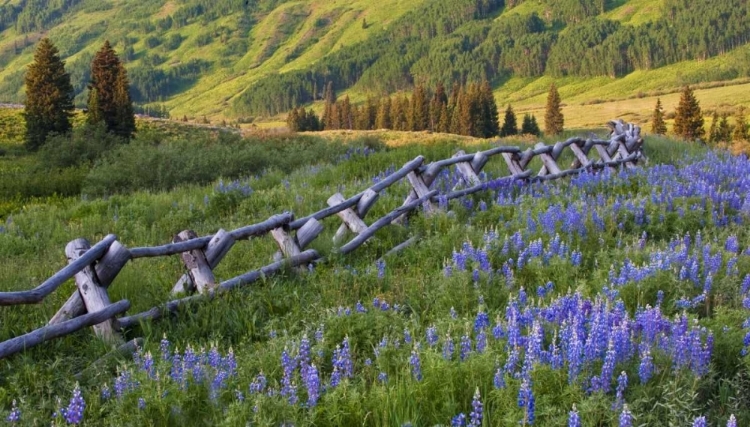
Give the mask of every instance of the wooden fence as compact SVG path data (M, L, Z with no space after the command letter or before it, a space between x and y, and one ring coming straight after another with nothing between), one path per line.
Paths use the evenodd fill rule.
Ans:
M336 214L342 222L334 238L339 243L349 230L355 237L336 248L342 255L356 250L380 229L392 223L397 223L421 206L427 216L439 209L436 203L466 196L488 188L478 175L491 157L500 154L510 170L510 175L493 182L521 180L528 182L556 179L594 169L625 167L632 168L642 156L643 141L639 127L618 120L607 123L611 131L609 140L573 138L547 146L541 142L526 150L510 146L501 146L471 154L460 151L451 158L426 164L421 155L366 190L347 199L338 192L328 199L328 207L308 216L297 219L290 213L274 215L265 221L230 231L220 230L214 235L199 237L192 231L186 230L176 235L172 243L154 247L126 248L111 234L92 246L84 239L73 240L65 247L68 265L32 290L0 293L0 306L39 303L69 279L74 278L77 288L45 327L0 343L0 359L49 340L92 326L97 336L113 344L121 342L120 331L144 321L158 319L178 310L183 304L202 298L210 299L217 293L249 284L289 267L301 269L322 256L314 250L304 250L323 230L322 219ZM128 300L111 303L106 290L128 261L135 258L180 255L186 271L175 283L172 294L190 294L137 314L121 317L131 306ZM279 248L272 263L261 268L221 282L215 278L213 271L236 241L259 236L271 233ZM364 218L383 190L405 178L412 187L402 206L368 225ZM429 189L440 171L454 165L466 188L452 190L444 195ZM570 149L576 159L568 169L562 170L557 162L565 149ZM534 157L540 157L543 165L535 175L528 167ZM412 238L392 250L399 250L416 240ZM588 158L592 150L598 155L597 161Z

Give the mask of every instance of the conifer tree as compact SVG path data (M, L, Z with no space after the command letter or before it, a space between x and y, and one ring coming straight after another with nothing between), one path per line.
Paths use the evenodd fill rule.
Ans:
M429 129L433 131L439 131L439 124L443 107L447 102L448 98L443 85L439 83L432 98L430 102L430 118Z
M297 108L294 108L288 113L286 122L289 129L293 132L300 132L300 119Z
M689 85L685 85L676 111L674 127L674 133L678 136L686 140L694 140L703 137L704 131L703 127L704 123L699 103L695 97L693 92Z
M428 100L425 88L420 84L415 87L415 89L411 99L409 117L408 115L409 130L414 131L421 131L428 128L429 118L429 107Z
M312 108L307 111L307 117L306 121L307 129L305 130L312 131L321 131L321 126L318 117ZM304 108L302 111L304 112Z
M118 57L107 40L93 58L91 66L91 81L89 85L88 112L87 122L93 124L103 121L108 131L127 138L131 137L135 129L135 124L132 104L129 93L129 85L126 72Z
M558 91L554 83L550 87L547 100L545 116L545 134L552 136L562 133L564 126L564 117L561 108L561 99Z
M484 80L481 84L476 87L477 99L477 111L474 113L478 115L476 119L477 124L477 128L474 133L477 137L488 138L498 135L500 131L499 122L499 116L493 93L488 81Z
M113 99L115 110L115 127L112 132L124 138L128 139L132 138L136 130L136 126L134 112L129 90L129 83L126 70L121 62L118 66L118 71L115 84Z
M352 106L348 95L346 95L343 100L341 105L340 112L340 128L350 130L354 128L353 115Z
M509 136L518 134L517 120L514 112L511 105L509 104L505 112L504 123L500 131L500 137Z
M745 108L742 106L738 108L735 118L735 122L734 129L732 135L732 140L735 142L747 141L750 140L749 134L748 127L745 115Z
M390 105L390 129L400 131L398 130L402 130L400 126L401 108L401 100L397 97L393 99L389 99Z
M396 122L397 126L398 126L397 130L404 131L409 131L408 122L408 117L410 102L408 96L404 95L399 102L398 98L396 101L400 104L398 110L398 116Z
M729 124L728 119L728 113L722 113L721 118L718 124L716 132L716 142L729 142L731 138L733 131L733 127Z
M466 89L462 89L459 93L458 108L458 130L456 133L463 135L470 136L474 134L475 124L474 120L476 115L472 113L475 108L475 95L473 85L469 85Z
M718 111L714 110L712 117L711 125L709 129L708 136L708 141L712 143L716 143L718 142L717 137L718 124L719 120L719 116Z
M520 133L525 134L539 136L541 132L538 126L535 116L529 114L525 114L523 119L522 126Z
M652 115L651 126L651 131L653 134L662 135L666 134L667 130L666 124L664 120L664 114L660 98L657 98L657 102L654 110Z
M70 81L70 76L65 70L65 62L60 59L58 50L48 38L43 38L39 43L34 55L34 61L29 67L25 77L26 95L26 101L23 114L26 122L25 144L28 150L36 150L43 145L48 134L52 132L65 133L71 130L71 118L74 108L73 102L74 90Z
M391 121L391 101L390 97L383 97L380 101L376 118L375 123L375 129L391 129L392 126Z
M447 104L443 103L445 104L441 104L438 122L437 125L437 131L439 132L446 133L450 132L450 115Z
M328 81L324 94L324 111L321 119L323 126L326 130L333 129L334 120L333 113L333 106L335 102L335 97L332 82Z
M364 113L366 118L363 122L365 126L363 130L371 130L375 128L375 122L377 115L377 111L378 107L374 99L370 97L368 97L367 101L364 108Z

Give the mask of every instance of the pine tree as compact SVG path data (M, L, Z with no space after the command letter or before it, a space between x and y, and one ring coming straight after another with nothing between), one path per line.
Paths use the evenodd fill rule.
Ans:
M660 98L657 98L657 102L655 108L653 112L651 123L651 131L653 134L662 135L666 134L667 130L666 124L664 120L664 114Z
M678 136L686 140L695 140L703 137L704 133L703 125L704 121L699 104L692 90L688 85L684 87L676 112L674 127L674 133Z
M29 67L25 78L26 94L26 102L23 114L26 124L25 144L28 150L36 150L42 146L50 132L65 133L71 130L71 117L74 110L73 100L74 90L70 81L70 76L65 70L65 62L60 59L58 50L48 38L43 38L39 43L34 55L34 61Z
M318 131L322 130L321 127L320 121L318 117L312 108L307 111L306 125L307 129L305 130L312 131Z
M324 111L321 119L324 129L328 130L333 129L334 119L333 111L333 107L335 102L335 97L332 82L328 82L324 94L324 101L325 99Z
M552 136L562 133L564 126L564 117L561 108L561 99L558 91L554 83L550 87L547 100L545 116L545 134Z
M94 124L100 121L104 121L107 131L113 131L116 127L116 121L117 109L114 99L114 95L120 62L116 54L107 39L102 47L95 55L92 61L91 68L91 81L89 85L88 112L87 121L90 124ZM95 95L96 99L92 99Z
M347 94L341 104L340 113L340 128L350 130L354 128L354 118L351 103L348 95Z
M523 119L522 126L520 133L523 134L539 136L540 134L540 130L536 121L536 117L530 114L525 114Z
M300 120L297 108L294 108L288 113L286 122L289 129L293 132L300 132Z
M708 136L708 141L712 143L716 143L718 142L717 137L717 132L718 128L717 128L719 120L719 116L718 111L714 110L712 117L711 125L709 129Z
M721 118L718 124L716 132L716 142L729 142L731 138L733 131L733 127L729 124L728 119L728 113L722 113Z
M500 135L501 137L514 135L518 134L517 119L511 105L509 104L505 112L504 123L500 131Z
M129 83L126 70L121 62L118 67L114 91L113 100L115 108L115 126L113 133L124 138L128 139L132 138L136 130L136 126L134 112L129 90Z
M447 104L447 97L444 86L440 83L439 83L432 98L430 102L430 118L429 129L433 131L439 131L439 125L441 113L444 105Z
M408 117L409 126L409 130L414 131L421 131L427 129L429 124L429 104L425 88L421 84L416 86L411 99L410 108L410 113Z
M445 104L441 104L438 122L437 125L437 131L443 133L450 133L450 115L447 104L443 103Z
M374 99L369 96L365 105L364 112L366 117L364 130L371 130L375 128L375 122L376 120L378 107Z
M500 132L499 121L499 115L497 107L491 87L488 81L484 80L477 88L477 109L476 113L478 116L476 120L477 124L477 128L475 131L475 136L486 138L497 136Z
M473 85L469 85L466 89L459 92L458 109L458 134L463 135L470 136L474 135L476 114L473 112L476 110L475 95Z
M732 135L732 140L735 142L747 141L750 140L749 134L748 127L745 115L745 108L741 106L738 109L735 118L735 122L734 129Z
M392 129L391 114L391 101L390 97L383 97L380 101L376 117L375 124L375 129Z

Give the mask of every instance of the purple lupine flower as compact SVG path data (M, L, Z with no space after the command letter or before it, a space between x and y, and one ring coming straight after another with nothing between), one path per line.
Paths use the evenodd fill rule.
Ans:
M750 289L750 274L747 274L744 278L741 285L741 295L743 295L747 294Z
M452 418L451 423L451 427L465 427L466 425L466 417L464 413L460 413Z
M160 343L160 345L161 359L165 361L170 359L171 356L169 348L170 348L170 343L167 338L165 333Z
M470 419L469 426L476 427L481 426L483 417L483 407L482 403L480 399L481 398L480 393L477 386L472 402L472 406L473 410L470 414Z
M658 290L657 292L657 296L656 305L660 307L663 302L664 296L664 291L662 290Z
M15 399L12 402L12 406L11 411L7 418L6 419L8 423L14 424L20 421L21 417L21 412L17 405L17 403Z
M359 300L356 304L356 311L360 313L366 313L367 311L367 310L362 304Z
M693 427L707 427L707 422L705 416L696 417L693 423Z
M308 397L307 405L310 407L314 407L316 405L319 398L320 390L320 380L319 376L318 371L314 364L311 364L305 371L305 376L303 379L307 389Z
M572 409L569 413L568 423L568 427L581 427L581 423L579 414L577 411L575 404L574 404Z
M725 250L729 252L735 253L739 253L740 249L739 247L739 243L738 239L736 235L731 235L726 239L725 246Z
M471 352L471 339L467 336L469 335L464 334L461 338L460 343L460 350L459 357L461 361L463 361L468 357Z
M72 397L67 408L62 410L65 421L69 424L77 425L83 421L83 417L85 406L86 406L84 398L82 397L79 385L76 382Z
M446 335L446 339L444 342L442 351L443 357L446 360L450 360L452 359L455 348L453 341L450 335Z
M451 307L450 311L450 315L452 319L456 319L457 318L457 314L454 308L455 307Z
M477 335L476 340L476 349L477 353L484 353L485 350L487 345L487 337L485 332L483 331L482 331Z
M412 373L414 377L417 381L421 381L422 377L421 364L419 356L416 349L412 350L409 362L411 366Z
M404 341L406 344L410 344L412 341L412 337L410 332L406 327L404 330Z
M727 422L726 427L737 427L737 422L736 418L734 414L731 414Z
M111 392L107 384L105 383L102 387L100 395L102 400L107 400L111 398Z
M444 268L444 276L447 277L451 277L452 275L453 269L452 271L452 266L448 264L446 264Z
M144 398L140 397L139 399L138 397L138 406L139 410L144 410L146 406L146 402Z
M639 371L638 371L641 384L645 384L651 377L653 373L654 366L653 361L650 350L647 344L642 343L641 347L640 358Z
M617 380L616 399L612 409L618 409L622 406L623 402L623 395L628 383L628 378L626 372L622 371Z
M480 311L477 315L475 319L474 326L474 331L477 332L489 327L490 322L489 317L486 312Z
M504 374L501 368L498 367L494 376L493 380L493 384L496 389L501 389L505 388L506 385L504 377Z
M385 275L385 269L386 265L384 260L380 259L376 261L376 265L378 273L378 279L383 279Z
M633 418L632 414L628 408L627 404L625 404L621 413L619 417L619 427L632 427L633 425Z
M438 335L436 327L433 325L426 329L426 338L427 342L430 347L434 347L437 344L438 340Z
M241 403L245 401L245 397L241 390L237 389L235 391L235 396L237 400L237 401L241 402Z
M535 418L535 398L532 391L530 383L528 379L524 379L519 390L518 401L518 406L524 409L524 418L522 424L526 424L533 425Z
M480 279L480 274L478 269L474 269L472 275L473 282L477 283Z
M382 383L386 383L387 381L387 374L384 372L380 372L378 376L378 381Z

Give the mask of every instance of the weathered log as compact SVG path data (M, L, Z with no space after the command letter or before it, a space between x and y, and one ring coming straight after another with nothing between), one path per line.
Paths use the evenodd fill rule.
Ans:
M516 175L520 174L524 172L524 168L520 166L516 158L511 154L507 153L503 153L502 156L506 163L508 167L511 174Z
M352 208L348 208L336 214L338 215L349 230L358 235L362 231L368 227ZM328 206L337 206L345 201L344 197L340 193L336 193L327 200ZM335 237L333 241L337 241Z
M151 247L138 247L130 249L132 259L146 257L152 257L167 256L182 253L188 251L204 248L213 236L206 236L192 239L191 240Z
M469 161L465 162L461 162L456 164L456 168L458 172L465 184L470 186L477 185L481 183L481 181L472 167L471 163ZM462 150L460 150L453 156L455 157L464 155L466 153Z
M89 379L100 374L110 375L110 372L105 372L107 365L114 361L124 358L131 358L138 349L143 348L144 339L139 337L125 343L114 349L92 363L83 370L74 375L74 378L78 381Z
M451 200L459 198L485 190L491 185L506 181L512 181L520 179L526 179L530 177L532 173L530 169L523 172L523 173L493 180L491 182L483 183L467 188L448 193L443 196L446 200ZM434 196L431 200L437 201L439 196Z
M74 276L78 292L82 298L87 312L92 313L97 312L102 310L111 304L109 297L105 288L100 285L93 266L89 265ZM65 252L69 262L70 263L74 262L87 252L91 248L90 243L85 239L79 238L70 242L66 245ZM105 341L110 343L117 342L121 339L116 333L113 326L113 319L106 319L101 323L93 326L96 335Z
M613 160L612 159L607 151L606 147L605 147L601 145L595 145L595 148L599 156L603 162L610 162Z
M28 333L0 343L0 359L4 358L47 341L72 333L79 330L102 322L128 310L131 303L127 300L121 300L108 306L104 309L98 312L90 313L53 325L48 325Z
M477 152L471 162L472 169L479 175L480 172L489 160L490 156L482 152Z
M540 151L538 155L539 155L543 163L543 166L537 176L544 176L549 173L553 174L557 174L561 172L560 168L559 168L554 159L550 154L552 151L552 146L548 147L541 143L537 143L534 151ZM541 152L541 148L550 148L549 152Z
M521 170L525 170L526 168L529 164L536 154L533 149L529 148L528 149L521 153L520 157L516 158L518 160L518 164Z
M307 250L298 255L291 258L275 262L259 269L244 274L220 283L218 287L211 291L204 294L199 294L170 301L163 305L155 307L140 313L118 319L118 323L121 329L132 327L143 321L156 320L167 314L176 312L180 306L184 305L190 302L199 301L203 299L211 299L216 293L225 291L252 283L263 277L270 276L287 267L295 267L308 264L314 260L320 257L316 250Z
M356 213L358 218L363 218L366 216L370 209L379 198L379 194L369 189L364 192L364 193L357 205L357 209ZM344 220L344 223L340 225L334 237L334 242L338 242L350 228ZM341 217L342 213L349 211L346 210L337 214ZM366 225L363 221L364 229ZM329 205L331 200L329 199Z
M311 218L319 220L338 213L357 204L365 192L362 192L346 200L345 202L333 207L326 208L306 217L296 220L290 224L290 228L295 230L301 227ZM388 176L369 188L377 193L405 177L409 173L419 168L424 161L424 157L420 155L411 161L405 164L402 168Z
M60 270L41 284L32 290L8 292L0 292L0 306L7 305L28 304L39 303L48 295L69 279L102 256L116 239L115 235L110 234L95 245L78 259Z
M241 240L256 236L263 235L269 232L273 229L289 224L290 228L295 229L299 227L291 227L290 222L294 221L294 216L288 212L284 212L284 213L271 216L263 222L239 228L230 232L230 235L236 240ZM303 222L300 226L305 224Z
M300 248L295 238L286 232L282 226L271 231L271 235L277 243L281 251L287 258L299 255L301 252Z
M592 162L589 160L586 152L576 144L572 144L570 147L576 158L573 163L571 167L576 168L583 166L584 167L588 167Z
M305 225L298 230L296 235L298 242L300 248L303 249L309 245L324 229L323 225L319 221L314 218L310 218Z
M187 269L187 273L198 292L202 294L211 289L217 286L213 273L204 253L202 249L193 249L193 250L181 253L181 258L183 263ZM184 230L174 237L175 243L197 239L196 233L191 230Z
M349 242L341 247L339 253L346 254L354 250L360 246L379 230L392 222L396 218L411 210L416 209L419 205L429 201L431 197L435 196L438 192L433 190L416 200L406 205L400 207L376 221L365 230Z
M430 187L443 167L437 163L433 162L428 165L423 173L420 172L423 181L428 188ZM412 188L409 193L402 205L406 205L419 198L415 190ZM406 214L403 215L395 219L393 223L402 224L406 218Z
M118 241L114 241L110 246L105 254L95 265L95 270L100 286L108 288L120 271L130 259L130 252ZM55 324L86 313L86 308L79 292L75 290L64 304L50 320L48 324Z
M234 244L235 240L231 234L220 228L208 243L205 253L206 259L211 270L215 269ZM189 273L184 273L172 289L172 294L176 294L184 292L194 292L195 286Z
M429 201L429 198L425 199L425 196L430 192L429 188L419 175L413 172L412 172L407 175L407 178L419 198L424 200L424 204L425 215L429 215L433 213L435 209L434 205Z

